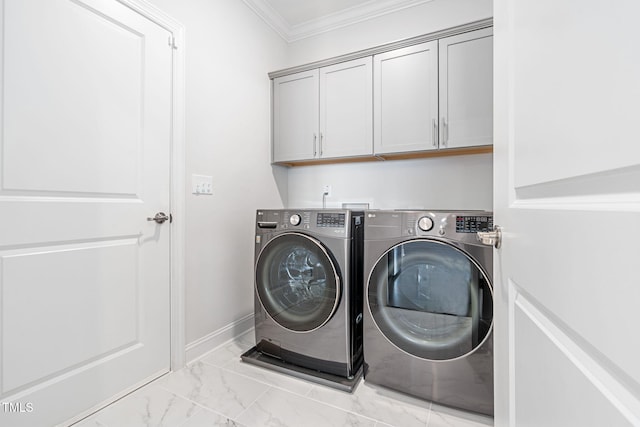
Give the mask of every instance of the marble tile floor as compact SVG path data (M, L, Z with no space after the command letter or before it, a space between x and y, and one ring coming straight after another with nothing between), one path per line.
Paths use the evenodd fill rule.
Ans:
M381 427L386 426L409 427L480 427L493 425L492 418L444 407L368 384L363 380L351 394L244 363L240 359L241 354L253 346L253 332L249 332L233 341L212 351L183 369L160 378L74 425L74 427L157 427L258 426L299 427L360 426Z

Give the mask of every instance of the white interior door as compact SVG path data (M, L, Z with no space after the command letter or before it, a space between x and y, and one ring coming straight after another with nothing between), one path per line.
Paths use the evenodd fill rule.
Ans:
M56 424L109 400L114 395L169 371L169 221L162 225L146 220L160 211L169 213L172 48L168 44L169 33L116 0L3 0L2 5L2 122L0 176L0 302L1 306L0 425L27 426Z
M496 251L496 311L495 316L496 426L640 426L640 340L638 336L640 225L640 59L638 52L640 3L631 0L612 3L544 0L499 0L494 2L495 74L495 222L503 227L502 248Z

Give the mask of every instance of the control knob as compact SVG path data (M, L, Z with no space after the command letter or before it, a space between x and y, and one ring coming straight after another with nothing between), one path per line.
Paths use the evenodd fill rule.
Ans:
M290 216L289 221L291 225L296 226L300 224L301 220L301 219L300 215L296 214L294 214Z
M434 225L433 221L430 217L424 216L425 217L421 217L418 221L418 226L420 230L424 231L428 231L432 229Z

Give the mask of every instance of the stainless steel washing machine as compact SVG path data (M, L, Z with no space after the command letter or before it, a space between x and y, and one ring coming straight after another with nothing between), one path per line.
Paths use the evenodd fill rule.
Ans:
M362 325L363 292L362 267L363 221L364 213L347 210L286 210L257 210L255 252L255 325L256 349L260 354L285 363L296 372L296 367L304 368L317 377L327 374L351 379L361 370L363 358Z
M365 215L364 268L366 281L364 323L365 381L387 387L445 405L489 415L493 415L493 347L492 330L493 308L492 273L492 247L477 242L476 232L493 230L493 216L490 212L394 211L367 211Z

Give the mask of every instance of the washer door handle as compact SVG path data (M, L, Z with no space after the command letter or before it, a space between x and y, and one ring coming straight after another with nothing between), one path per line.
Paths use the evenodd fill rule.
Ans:
M486 232L477 232L477 240L484 244L484 245L493 246L497 249L499 249L501 245L501 227L495 225L494 230Z

